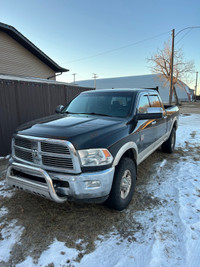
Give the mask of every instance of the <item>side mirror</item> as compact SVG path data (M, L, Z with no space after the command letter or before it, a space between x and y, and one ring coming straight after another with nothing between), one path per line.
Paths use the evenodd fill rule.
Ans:
M163 109L159 107L150 107L147 109L147 113L138 113L137 115L137 119L140 120L158 119L164 118L163 117Z
M58 105L55 110L56 113L60 113L64 107L63 105Z

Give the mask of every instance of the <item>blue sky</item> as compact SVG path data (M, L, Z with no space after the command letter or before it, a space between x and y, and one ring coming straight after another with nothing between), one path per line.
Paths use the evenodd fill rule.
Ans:
M63 67L70 69L70 71L59 78L59 80L69 82L73 81L73 73L77 73L76 78L78 80L91 79L94 72L101 78L135 75L151 74L146 59L155 53L158 48L162 48L164 43L168 41L171 37L171 30L175 27L176 33L185 27L194 26L200 26L200 0L194 0L188 1L172 0L166 1L150 0L137 1L131 0L103 0L99 1L91 0L16 0L0 0L0 21L13 26L29 39L57 63ZM185 30L176 37L176 48L182 47L186 60L193 60L195 64L195 71L200 72L200 29L195 29L191 30ZM94 57L89 57L112 50L115 51ZM195 80L195 72L194 77L190 85L194 88ZM116 48L129 46L123 49L115 50Z

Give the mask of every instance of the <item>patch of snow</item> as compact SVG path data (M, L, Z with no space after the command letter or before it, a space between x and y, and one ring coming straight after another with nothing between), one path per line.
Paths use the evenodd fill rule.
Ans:
M0 160L9 159L10 155L8 155L4 157L0 157Z
M8 212L7 208L3 207L0 209L0 218L5 216Z
M199 145L200 143L200 115L198 114L191 114L188 116L180 115L179 124L178 130L177 131L176 146L179 147L186 148L188 143L193 146L195 145Z
M129 244L127 240L124 240L126 241L120 243L120 236L111 235L110 238L101 240L101 241L96 242L96 250L93 252L89 254L84 256L80 263L78 263L74 266L79 266L83 267L88 266L102 266L106 267L115 266L134 266L135 262L135 253L138 253L137 252L133 250L134 244L135 243Z
M9 188L7 185L5 180L1 180L3 181L0 181L0 197L6 198L10 198L14 195L15 191L14 190Z
M78 253L79 252L75 249L66 247L64 242L62 242L55 240L53 244L50 245L48 250L44 251L40 257L38 263L39 266L43 266L46 265L46 260L48 257L48 262L51 263L51 262L54 263L55 266L60 266L58 265L66 264L67 260L74 259L77 257Z
M167 160L163 160L160 165L160 169L161 167L162 169L167 162Z
M0 248L0 262L8 262L10 258L10 254L14 245L19 242L24 228L16 225L17 221L16 220L12 220L10 223L5 226L4 227L1 231ZM2 223L5 224L5 222Z
M199 217L200 209L200 184L199 180L200 168L200 162L193 162L188 160L190 164L179 164L179 176L177 177L178 181L177 185L179 192L178 196L180 205L179 214L180 218L185 229L185 235L186 241L185 239L186 253L186 266L197 266L200 262L200 215Z
M32 258L29 255L25 261L21 263L16 265L18 267L25 267L30 266L28 267L42 266L46 266L49 264L53 263L55 267L58 266L66 266L68 261L68 263L74 260L75 260L78 255L79 252L75 249L66 247L64 242L61 242L55 239L53 243L51 244L47 250L43 252L38 260L38 263L36 264L34 263Z

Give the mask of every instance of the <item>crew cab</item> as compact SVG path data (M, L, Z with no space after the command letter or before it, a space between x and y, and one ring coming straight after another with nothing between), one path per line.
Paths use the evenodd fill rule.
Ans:
M11 186L52 200L60 203L75 200L88 202L105 203L108 207L118 210L123 210L129 205L134 192L137 176L137 166L161 146L164 152L170 153L174 152L179 111L177 106L164 106L157 91L146 89L106 89L102 90L87 91L82 93L65 106L58 106L55 114L20 126L13 135L12 144L12 157L7 172L7 183Z

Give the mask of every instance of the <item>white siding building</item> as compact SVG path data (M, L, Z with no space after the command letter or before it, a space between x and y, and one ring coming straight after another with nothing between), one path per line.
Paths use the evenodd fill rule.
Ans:
M159 75L154 74L156 75L147 75L135 76L119 77L113 78L97 79L96 82L96 90L100 89L117 88L153 88L157 87L159 88L159 92L164 103L168 103L169 99L169 82L164 83L159 77ZM182 87L176 85L176 90L178 97L179 101L190 101L191 94L190 93L189 88L186 84ZM83 81L77 81L77 85L85 87L90 87L94 88L94 80L87 80ZM174 96L173 99L174 101Z

